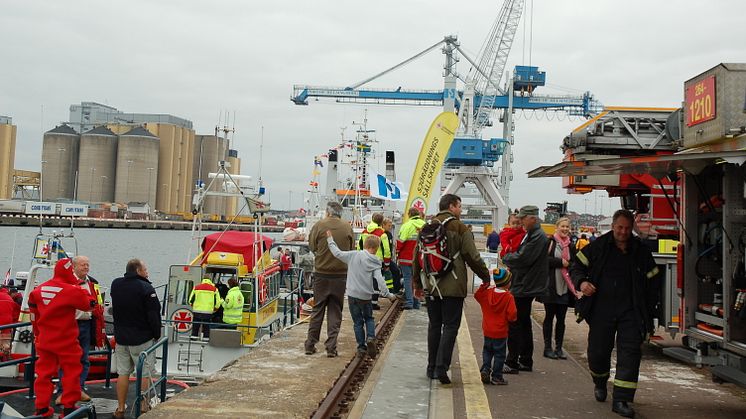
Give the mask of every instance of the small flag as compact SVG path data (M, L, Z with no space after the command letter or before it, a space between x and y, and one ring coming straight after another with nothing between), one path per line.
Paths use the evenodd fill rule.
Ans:
M11 268L9 268L6 273L4 277L3 284L4 286L8 286L10 281L11 272Z
M406 193L402 193L403 185L402 183L389 181L384 175L372 173L373 181L371 187L371 196L379 199L397 201L402 201L406 198Z

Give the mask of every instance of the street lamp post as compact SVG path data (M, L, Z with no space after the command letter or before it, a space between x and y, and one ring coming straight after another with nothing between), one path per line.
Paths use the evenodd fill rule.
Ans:
M89 197L88 198L89 202L93 202L93 196L92 192L94 180L95 167L91 167L90 181L89 193Z
M104 184L108 178L107 176L103 175L101 177L101 189L99 198L99 202L103 202L103 196Z
M126 182L126 186L125 203L127 203L127 201L130 201L129 192L129 181L131 168L133 161L134 160L127 160L128 169L127 171Z

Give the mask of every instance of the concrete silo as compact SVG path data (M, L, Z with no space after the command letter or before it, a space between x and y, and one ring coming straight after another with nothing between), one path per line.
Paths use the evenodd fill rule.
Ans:
M153 209L155 205L155 200L157 188L159 148L159 138L152 134L147 130L141 127L136 127L131 130L119 136L117 151L116 168L116 176L114 200L120 203L128 203L132 202L147 203Z
M199 175L198 179L201 179L205 184L206 189L212 180L207 175L218 172L218 162L226 159L227 152L225 139L214 135L199 135L199 141L195 141L195 151L197 164L198 168L194 171ZM217 214L221 215L226 214L225 207L226 198L212 196L206 198L204 202L203 209L203 214ZM215 192L223 190L223 179L215 179L209 190ZM201 159L201 165L198 163Z
M241 171L241 161L238 155L238 151L234 149L230 149L228 152L228 156L226 161L230 164L230 168L228 168L228 172L232 175L240 175ZM238 211L242 209L244 202L243 200L237 197L226 198L228 202L225 215L232 218ZM238 179L234 178L234 180L241 186L241 182Z
M116 134L104 126L99 126L82 134L80 140L78 167L78 200L93 202L113 202L117 160L118 138Z
M42 179L42 193L45 200L65 199L72 200L75 194L76 172L78 167L78 155L80 136L75 130L67 125L63 124L45 133L43 138L42 161L41 175Z

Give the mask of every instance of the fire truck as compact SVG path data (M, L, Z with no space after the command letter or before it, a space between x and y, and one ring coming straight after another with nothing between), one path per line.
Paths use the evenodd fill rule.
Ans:
M714 379L746 385L746 272L744 265L746 249L746 91L746 64L720 64L684 82L684 100L680 109L654 108L607 108L595 118L580 126L563 140L564 160L556 165L540 167L529 172L529 177L561 176L569 193L585 193L600 188L621 199L622 207L633 211L636 217L636 233L653 246L655 259L663 269L657 323L673 336L682 333L682 346L664 348L664 353L688 363L710 367Z

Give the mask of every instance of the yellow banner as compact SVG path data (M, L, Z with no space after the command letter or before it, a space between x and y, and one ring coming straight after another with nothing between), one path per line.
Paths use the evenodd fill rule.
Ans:
M451 112L443 112L434 119L423 142L416 166L412 178L404 216L406 221L408 208L416 207L426 214L428 205L441 168L452 143L459 124L458 116Z

